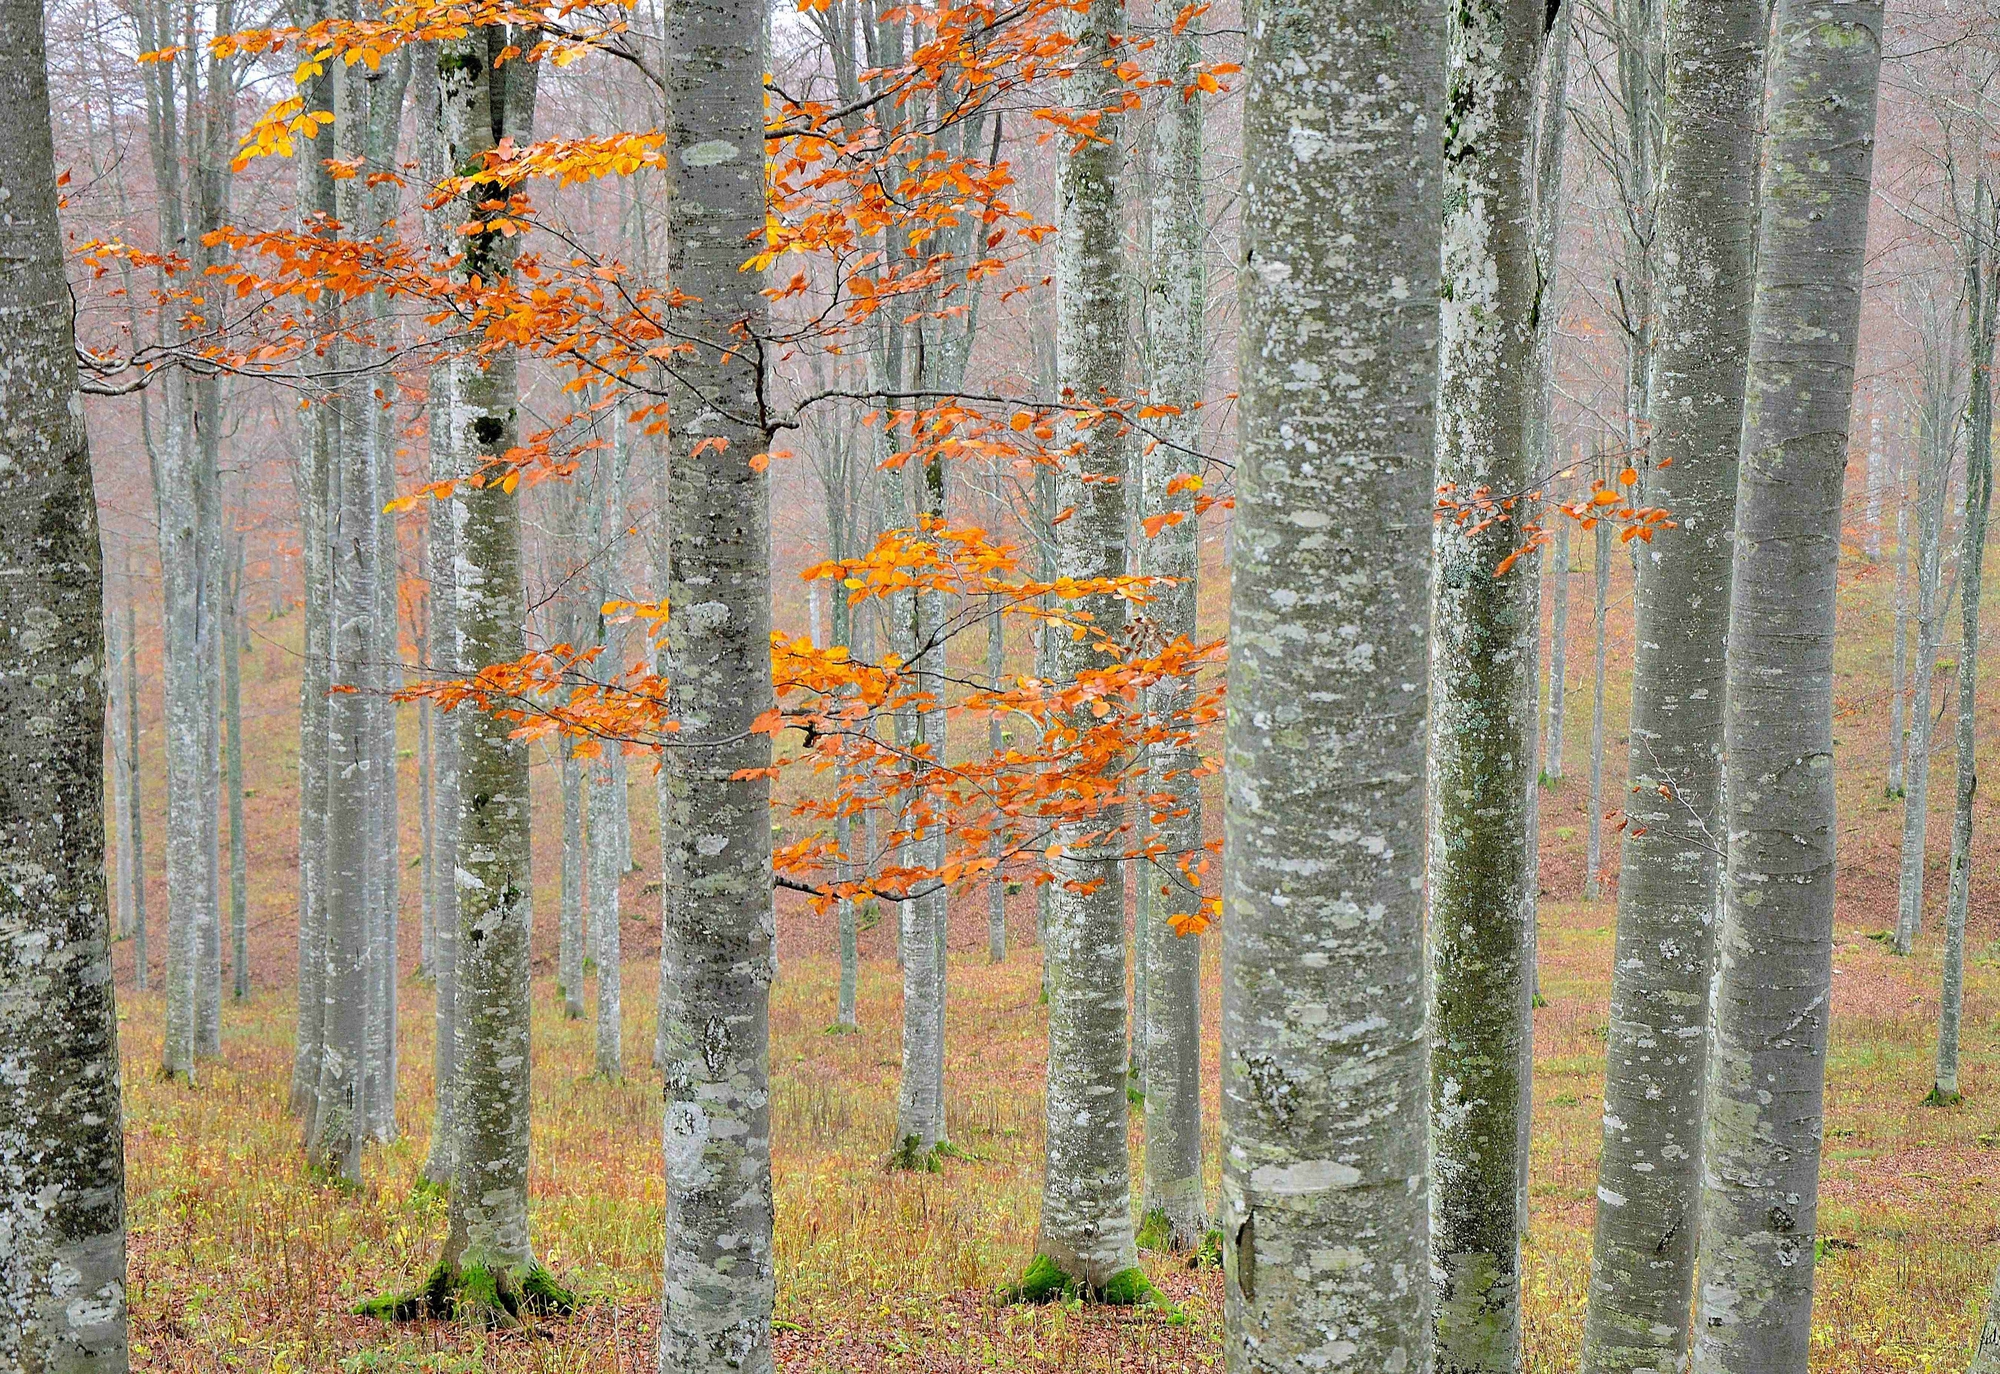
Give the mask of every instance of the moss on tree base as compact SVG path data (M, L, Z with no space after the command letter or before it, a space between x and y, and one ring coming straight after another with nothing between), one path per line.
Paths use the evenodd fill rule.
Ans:
M540 1264L496 1271L475 1263L455 1268L440 1260L417 1290L373 1298L356 1306L356 1313L385 1321L444 1320L495 1328L515 1327L530 1317L567 1316L577 1308L577 1297Z
M1963 1094L1955 1089L1947 1090L1941 1085L1935 1083L1923 1101L1925 1106L1945 1108L1959 1106L1963 1101Z
M1152 1285L1142 1268L1132 1267L1111 1275L1102 1286L1093 1286L1067 1273L1048 1256L1036 1254L1018 1284L1002 1289L998 1297L1002 1303L1036 1305L1075 1298L1111 1306L1149 1307L1170 1315L1178 1315L1178 1309Z

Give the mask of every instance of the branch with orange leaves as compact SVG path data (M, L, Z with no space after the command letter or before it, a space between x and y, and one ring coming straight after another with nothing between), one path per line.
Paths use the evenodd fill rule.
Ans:
M1445 483L1437 489L1434 519L1441 523L1450 521L1468 538L1499 525L1513 524L1523 533L1521 543L1498 562L1492 576L1502 577L1523 557L1555 541L1555 532L1538 514L1545 496L1542 487L1502 495L1482 486L1461 495L1455 484ZM1602 522L1618 527L1620 542L1640 541L1650 543L1659 531L1678 527L1667 508L1640 505L1626 494L1640 479L1637 469L1628 465L1617 475L1615 487L1593 478L1589 493L1580 499L1554 503L1557 516L1573 520L1584 530L1594 529Z

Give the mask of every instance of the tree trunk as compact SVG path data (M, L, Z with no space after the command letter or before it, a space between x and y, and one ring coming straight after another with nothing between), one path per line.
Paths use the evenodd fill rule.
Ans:
M1036 1259L1022 1288L1039 1287L1038 1275L1113 1301L1134 1302L1151 1292L1139 1269L1131 1212L1127 1088L1127 971L1124 885L1115 813L1057 823L1048 954L1057 962L1049 999L1045 1172ZM1114 39L1126 27L1123 0L1094 0L1066 17L1077 64L1061 95L1071 109L1102 113L1096 139L1068 151L1060 163L1056 283L1058 384L1065 403L1089 409L1123 392L1125 333L1116 180L1121 162ZM1080 579L1125 574L1127 444L1115 419L1070 431L1067 451L1056 474L1057 503L1075 513L1052 531L1059 575ZM1089 638L1054 634L1054 681L1068 682L1101 662ZM1099 634L1119 643L1127 621L1124 601L1097 595L1073 604Z
M0 1368L118 1374L128 1369L123 1152L117 1024L103 864L103 582L97 511L77 378L71 300L59 227L40 4L15 3L0 8L0 178L10 194L0 233L0 362L8 379L0 416L0 596L0 716L13 725L0 760L0 1036L7 1063L0 1079L0 1301Z
M1884 796L1900 799L1905 794L1907 645L1909 634L1908 576L1909 570L1908 526L1909 506L1903 446L1899 444L1895 451L1894 495L1896 516L1896 539L1893 628L1892 673L1890 704L1890 758Z
M132 858L130 819L133 809L129 797L137 782L137 773L127 768L126 727L129 681L123 665L127 649L121 642L117 614L107 611L103 627L106 668L106 748L111 794L110 818L117 835L116 854L112 874L116 890L115 909L112 916L111 935L114 940L126 938L132 933L135 879Z
M563 994L564 1016L569 1019L580 1019L584 1013L585 945L584 889L587 869L583 805L583 769L570 741L559 741L559 776L562 805L562 839L558 923L558 985Z
M665 926L669 996L663 1008L667 1238L659 1354L662 1374L770 1374L774 1274L769 1092L769 996L772 968L770 784L760 772L772 762L771 738L748 728L773 702L769 644L769 482L752 457L771 448L761 354L742 351L731 331L762 338L768 313L760 274L741 272L744 242L765 225L764 90L767 36L763 7L752 0L710 0L669 6L666 37L669 109L668 279L690 298L674 329L694 350L677 361L672 388L669 668L680 699L682 731L666 758L668 903Z
M1524 1215L1520 1178L1522 1079L1532 983L1533 871L1525 815L1534 776L1537 608L1533 578L1495 573L1522 537L1511 521L1475 533L1447 520L1436 525L1432 582L1430 892L1432 1057L1432 1274L1436 1289L1436 1358L1439 1374L1516 1368L1520 1344L1519 1241ZM1504 493L1526 491L1532 480L1527 427L1535 397L1535 322L1541 292L1532 237L1532 174L1527 134L1548 12L1533 0L1481 0L1453 12L1448 32L1448 108L1454 112L1444 147L1443 309L1441 313L1437 483Z
M1869 442L1866 471L1866 522L1865 540L1867 556L1878 562L1882 554L1882 510L1884 493L1889 481L1888 466L1883 437L1884 426L1881 414L1877 411L1869 416Z
M1162 92L1152 132L1153 279L1147 319L1149 379L1152 404L1175 409L1141 445L1140 515L1178 517L1148 541L1140 531L1144 570L1175 581L1155 590L1150 614L1164 640L1196 639L1201 529L1188 479L1199 477L1207 349L1206 207L1203 178L1203 102L1187 95L1202 59L1201 20L1195 16L1176 35L1164 36L1163 76L1172 84ZM1137 900L1144 903L1143 947L1145 982L1139 1017L1145 1069L1145 1184L1143 1212L1151 1229L1160 1224L1176 1250L1196 1247L1210 1225L1202 1171L1200 937L1175 930L1175 918L1202 920L1201 891L1186 880L1181 864L1199 860L1204 839L1199 752L1192 738L1149 746L1143 792L1172 800L1149 819L1160 857L1139 860ZM1173 719L1192 706L1193 683L1169 680L1149 688L1145 704L1153 721Z
M1574 570L1571 553L1569 520L1560 518L1556 520L1557 536L1550 567L1544 576L1554 578L1549 598L1552 603L1547 712L1542 772L1552 785L1563 778L1563 756L1569 604L1569 579Z
M244 831L243 755L240 680L243 639L242 583L244 560L243 538L239 532L232 538L228 561L228 583L222 621L223 705L226 759L224 785L227 792L230 823L229 860L232 995L238 1002L248 997L250 987L247 938L247 838Z
M1941 1104L1957 1103L1961 1096L1957 1076L1960 1022L1962 1017L1965 928L1969 906L1975 795L1977 784L1976 735L1981 583L1992 491L1993 365L1996 319L2000 314L2000 256L1991 233L2000 223L1993 218L1989 183L1982 177L1976 179L1973 210L1964 232L1969 381L1965 502L1958 562L1962 630L1957 672L1956 735L1956 784L1938 1046L1932 1099Z
M546 1278L535 1264L528 1219L530 1062L529 932L531 923L530 806L527 746L504 720L468 710L456 724L461 799L458 874L459 922L455 995L457 1171L450 1198L449 1230L439 1268L444 1284L483 1321L506 1321L520 1308L548 1301ZM518 496L496 481L454 491L450 516L460 533L456 554L456 670L465 673L518 659L524 650L526 611ZM527 142L534 115L536 63L514 61L496 70L493 59L509 44L533 41L525 32L492 26L439 44L436 57L447 167L476 166L504 137ZM501 349L448 369L448 394L435 412L448 427L452 471L475 473L518 443L516 357ZM498 192L476 185L455 202L463 259L452 269L457 279L501 280L511 271L517 240L490 229L484 203Z
M1933 715L1933 675L1944 628L1943 529L1949 488L1953 439L1952 404L1942 385L1927 385L1922 403L1917 502L1915 648L1903 784L1904 799L1895 948L1898 954L1909 955L1922 928L1930 763L1936 721ZM1942 372L1949 364L1935 357L1937 349L1927 347L1926 372ZM1942 377L1927 377L1926 382L1943 382Z
M1668 9L1662 171L1656 220L1659 302L1646 500L1672 509L1678 527L1641 551L1634 596L1635 657L1628 765L1627 826L1622 854L1592 1272L1582 1363L1584 1374L1685 1368L1692 1287L1709 982L1724 831L1720 809L1724 698L1737 474L1754 260L1757 147L1768 9L1765 0L1686 0Z
M987 883L988 907L988 947L989 961L998 965L1007 959L1006 882L1001 870L1002 840L997 826L988 851L995 867ZM1005 623L996 606L989 606L986 668L988 684L992 690L999 691L1005 666ZM1004 734L999 713L995 713L989 723L989 750L992 757L999 757L1004 747ZM843 942L843 989L845 987L845 946ZM843 941L847 938L843 926Z
M140 744L141 738L139 699L138 644L135 600L127 597L123 663L118 670L125 674L124 704L126 711L125 753L121 764L127 780L126 795L127 810L122 818L130 856L132 884L130 892L130 933L134 942L135 987L140 992L149 990L148 927L146 909L146 872L143 837L143 806Z
M597 988L596 1073L613 1081L622 1077L622 1034L620 896L620 848L617 830L621 818L612 796L617 783L610 757L601 755L592 765L588 854L589 861L590 917L595 933Z
M1587 901L1596 901L1602 898L1602 874L1603 769L1605 748L1606 686L1609 582L1612 563L1613 544L1611 524L1600 522L1594 532L1593 581L1593 666L1586 866L1582 897Z
M1967 1374L2000 1374L2000 1269L1996 1269L1992 1290L1985 1315Z
M1747 375L1727 671L1725 812L1729 837L1703 1148L1694 1369L1700 1374L1802 1374L1807 1367L1833 938L1836 825L1832 725L1836 576L1867 227L1882 13L1878 0L1779 0L1771 39L1750 356Z
M1225 1359L1231 1374L1290 1374L1302 1368L1424 1371L1431 1350L1423 935L1428 633L1425 597L1433 468L1445 21L1433 8L1400 0L1353 7L1259 7L1249 28L1244 118L1241 463L1232 557L1223 939L1221 1229L1226 1272Z

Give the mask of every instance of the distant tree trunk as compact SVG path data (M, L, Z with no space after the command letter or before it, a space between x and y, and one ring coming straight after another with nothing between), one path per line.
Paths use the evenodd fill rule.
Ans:
M1930 765L1935 724L1933 713L1933 676L1944 627L1943 531L1954 445L1951 403L1943 388L1944 376L1928 377L1921 411L1917 492L1915 661L1913 667L1904 777L1904 801L1895 946L1897 953L1908 956L1922 927ZM1949 365L1946 360L1927 355L1926 371L1942 374Z
M1982 571L1992 494L1993 367L1996 326L2000 321L2000 248L1994 241L2000 222L1993 215L1990 185L1983 176L1976 180L1973 209L1964 233L1968 354L1970 361L1965 492L1958 565L1962 631L1957 669L1956 782L1938 1048L1932 1098L1943 1105L1959 1101L1958 1068L1959 1031L1963 1008L1964 941L1969 906L1975 795L1977 784L1976 732Z
M149 990L148 927L146 909L146 873L143 836L143 806L140 744L141 734L139 699L138 647L135 600L127 598L123 661L118 670L125 675L124 703L127 716L122 765L127 781L125 796L127 807L122 820L131 869L129 930L134 942L135 987L140 992Z
M303 613L300 705L297 1025L290 1099L291 1110L306 1119L306 1143L311 1146L324 1039L326 945L330 907L329 826L333 595L333 461L338 438L338 413L324 396L333 362L308 353L301 364L321 391L302 413L305 441L297 461L302 553ZM302 231L323 233L333 214L333 180L322 158L298 160L296 196ZM326 70L308 77L300 88L306 111L329 112L332 104L332 73ZM336 327L338 305L328 295L313 308L312 331L317 338L328 338ZM312 17L324 18L324 7L313 6Z
M1433 471L1445 24L1437 9L1405 0L1379 0L1342 11L1326 6L1259 7L1249 28L1244 103L1241 460L1232 560L1222 945L1222 1248L1226 1272L1225 1363L1231 1374L1289 1374L1339 1361L1352 1371L1427 1370L1431 1348L1424 918L1429 527Z
M1770 45L1750 356L1747 374L1727 670L1725 811L1729 839L1703 1144L1694 1370L1699 1374L1803 1374L1807 1367L1832 961L1836 824L1832 724L1836 585L1870 191L1882 14L1879 0L1778 0Z
M1551 608L1550 656L1548 663L1548 698L1542 773L1553 784L1563 778L1563 756L1569 602L1569 578L1574 570L1572 562L1569 521L1558 517L1551 566L1543 576L1554 580L1549 585Z
M116 854L111 876L117 892L110 933L114 940L126 938L132 932L134 878L130 823L130 794L137 781L137 774L127 768L126 727L128 680L124 667L126 652L120 637L119 622L115 612L106 612L103 629L106 670L106 747L112 796L109 814L117 835Z
M1006 882L1001 870L1002 840L997 828L989 847L989 854L995 865L987 884L988 906L988 951L990 963L1004 963L1007 957ZM997 606L989 606L986 665L988 685L997 692L1005 667L1005 624ZM1005 745L1000 715L996 712L990 720L988 745L991 756L998 757ZM843 966L843 987L845 987L845 966Z
M664 1018L666 1248L659 1354L663 1374L770 1374L774 1281L770 1144L769 1001L773 951L770 786L763 776L739 776L771 765L771 739L748 728L771 705L769 481L750 459L771 447L764 373L737 337L763 338L769 314L761 275L741 271L744 241L765 225L764 88L768 42L764 7L753 0L707 0L668 8L665 43L669 109L668 277L690 300L672 327L694 350L676 361L672 385L669 671L680 698L681 734L665 760L670 801L665 948L669 972Z
M1430 893L1432 1050L1431 1271L1436 1287L1436 1358L1439 1374L1516 1368L1520 1341L1519 1242L1523 1222L1521 1088L1532 987L1533 871L1525 815L1534 778L1537 606L1532 577L1495 574L1522 536L1511 521L1471 534L1448 520L1435 526L1432 585ZM1525 492L1532 480L1527 424L1536 393L1535 324L1540 288L1532 234L1532 173L1527 135L1549 11L1536 0L1476 0L1449 15L1444 179L1443 282L1439 370L1437 481L1465 491Z
M122 1374L128 1367L122 1111L114 986L103 865L103 577L95 496L76 369L71 300L60 236L40 4L11 0L0 12L0 178L9 195L0 237L0 358L8 382L0 406L0 639L0 715L11 727L0 757L0 1048L0 1237L0 1368L70 1374Z
M1878 411L1869 416L1869 442L1866 471L1867 525L1865 536L1867 554L1870 559L1879 561L1882 554L1882 508L1884 491L1888 484L1887 462L1883 438L1882 415Z
M433 926L435 1108L423 1179L436 1187L449 1188L456 1176L458 1123L457 986L461 917L458 880L463 801L459 712L431 710L430 872L429 895ZM429 581L426 671L434 678L456 678L466 670L461 647L458 572L460 502L456 499L427 503L426 543ZM427 186L437 186L451 170L442 124L441 89L436 45L418 44L413 54L413 122L420 179ZM469 450L455 438L454 420L442 409L462 388L454 375L467 361L448 357L433 365L426 380L427 396L435 399L428 439L429 476L431 481L462 480L469 475ZM424 228L431 250L443 257L459 251L459 217L453 208L441 204L424 212Z
M485 713L466 711L456 725L461 801L457 889L459 906L455 991L457 1171L450 1198L448 1232L433 1291L453 1294L453 1308L485 1321L508 1321L519 1308L566 1300L535 1262L528 1218L530 1023L528 947L531 916L530 800L527 748L508 723ZM462 673L516 660L524 651L526 611L518 496L495 481L453 492L450 515L460 533L456 554L456 670ZM438 43L436 56L446 167L476 166L505 137L524 143L531 136L538 67L530 62L493 63L505 46L534 41L526 31L492 27ZM448 424L452 472L475 472L517 444L517 359L505 350L460 361L447 371L449 392L435 412ZM497 192L475 185L453 201L462 255L454 276L501 280L511 271L516 239L491 230L483 206Z
M1585 901L1596 901L1602 898L1602 836L1605 735L1609 584L1613 550L1612 525L1600 521L1594 532L1593 583L1593 672L1586 861L1583 895Z
M1202 56L1202 22L1197 15L1177 35L1163 36L1162 76L1171 83L1161 94L1152 133L1152 296L1146 316L1151 402L1175 409L1140 446L1139 516L1174 518L1149 540L1139 531L1144 571L1176 581L1155 591L1150 614L1165 639L1196 639L1201 529L1188 479L1199 476L1207 350L1206 208L1203 178L1203 102L1190 95ZM1145 1069L1145 1190L1142 1210L1149 1223L1162 1223L1174 1248L1193 1249L1210 1226L1202 1169L1201 939L1176 932L1173 921L1203 918L1200 890L1187 882L1180 864L1198 860L1204 839L1198 752L1190 740L1149 745L1143 791L1173 801L1149 822L1162 857L1139 859L1136 900L1144 903L1143 945L1145 980L1139 1022ZM1145 704L1153 721L1175 719L1192 705L1193 684L1172 680L1148 689Z
M240 682L243 629L242 586L244 558L243 538L240 532L234 535L228 556L227 594L221 621L223 668L223 721L225 736L225 778L230 820L229 865L232 995L239 1002L249 995L247 928L247 844L244 830L243 755Z
M1896 531L1891 698L1890 702L1890 759L1884 793L1889 798L1901 798L1905 795L1907 651L1909 632L1908 580L1909 566L1908 525L1909 506L1903 445L1895 448L1894 477Z
M562 838L558 922L558 985L563 994L564 1016L569 1019L580 1019L584 1013L585 914L584 909L587 862L584 821L583 768L569 740L560 741L559 779L562 805Z
M597 964L596 1073L614 1081L622 1077L622 1034L620 892L620 846L617 831L621 818L612 796L618 782L609 756L601 756L592 764L589 837L590 919L594 927Z
M1036 1258L1022 1289L1039 1288L1038 1273L1109 1300L1136 1301L1151 1291L1137 1265L1128 1146L1125 894L1115 815L1056 824L1049 954L1057 961L1049 1001L1045 1171ZM1095 140L1067 151L1059 168L1057 264L1056 268L1058 384L1066 404L1094 407L1123 391L1126 334L1116 182L1121 161L1114 40L1126 28L1123 0L1094 0L1066 17L1077 64L1061 96L1068 108L1102 113ZM1055 476L1058 502L1075 513L1052 531L1059 574L1078 579L1125 574L1127 444L1117 423L1101 423L1069 432L1070 450ZM1069 681L1101 662L1089 639L1058 633L1054 639L1054 681ZM1076 605L1098 632L1118 642L1126 624L1125 602L1115 596L1093 596Z
M1634 593L1635 660L1629 737L1627 826L1622 853L1593 1262L1582 1362L1584 1374L1685 1369L1692 1289L1709 984L1724 830L1720 808L1724 698L1736 493L1754 265L1757 147L1768 9L1766 0L1687 0L1668 7L1662 163L1656 222L1658 316L1646 499L1673 510L1678 527L1641 552Z

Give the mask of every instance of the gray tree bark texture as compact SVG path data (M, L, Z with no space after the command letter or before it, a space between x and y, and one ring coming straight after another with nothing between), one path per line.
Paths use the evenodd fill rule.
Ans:
M1982 575L1992 496L1993 369L1996 327L2000 325L2000 250L1990 182L1982 175L1975 179L1971 210L1962 226L1969 371L1964 505L1958 558L1961 637L1957 668L1955 801L1951 842L1936 1071L1930 1099L1943 1106L1961 1100L1958 1078L1959 1039L1963 1010L1964 948L1969 905L1977 770L1976 729Z
M1550 653L1548 663L1547 711L1541 772L1553 785L1563 778L1563 762L1569 606L1569 579L1574 570L1571 551L1569 521L1560 518L1557 522L1557 537L1544 578L1550 604Z
M1154 592L1149 614L1163 640L1196 639L1201 523L1185 480L1199 476L1207 350L1207 229L1203 174L1203 102L1187 95L1202 57L1200 18L1188 20L1179 34L1163 36L1162 76L1171 83L1161 94L1152 131L1153 294L1146 314L1150 392L1153 405L1174 408L1141 443L1140 515L1181 517L1140 546L1145 572L1175 580ZM1145 1176L1142 1211L1149 1224L1162 1223L1174 1249L1197 1246L1210 1225L1202 1169L1201 938L1174 933L1173 917L1201 915L1201 892L1188 884L1180 865L1202 851L1203 821L1198 752L1191 738L1149 746L1144 787L1147 796L1172 800L1150 818L1150 831L1163 856L1136 865L1144 910L1145 974L1139 1024L1143 1043ZM1192 705L1193 683L1174 681L1148 688L1146 707L1153 720L1174 719ZM1178 477L1184 489L1169 492Z
M40 4L11 0L0 11L0 178L8 212L0 220L0 373L0 566L0 717L11 724L0 757L0 1368L68 1374L121 1374L128 1368L123 1149L117 1023L103 863L103 579L94 490L79 393L70 297L60 234Z
M589 839L590 916L595 932L597 995L595 1065L597 1074L614 1081L622 1077L622 1031L620 897L621 859L618 831L624 820L614 802L617 780L610 756L605 755L592 762Z
M1835 593L1872 166L1882 15L1878 0L1778 0L1770 45L1758 243L1741 459L1727 672L1725 795L1728 841L1703 1152L1694 1369L1700 1374L1802 1374L1807 1367L1832 960L1836 829L1832 725Z
M1536 739L1538 605L1531 576L1495 573L1523 536L1512 521L1477 532L1445 520L1436 525L1431 587L1429 895L1431 906L1431 1275L1436 1288L1436 1365L1439 1371L1514 1371L1520 1358L1519 1241L1524 1220L1522 1087L1532 988L1533 864L1525 826ZM1541 292L1532 239L1532 169L1527 136L1548 11L1538 0L1480 0L1453 10L1449 22L1439 369L1437 483L1501 493L1525 492L1532 479L1526 424L1536 398L1535 321Z
M126 810L121 816L125 852L129 853L131 882L127 929L134 943L133 958L136 990L148 991L149 977L148 927L146 907L146 874L140 758L141 732L135 601L128 596L126 605L123 661L118 669L125 677L124 703L126 714L122 768L128 782L125 793Z
M991 963L1004 963L1007 957L1006 892L1007 882L1001 870L1002 838L997 828L988 847L995 866L987 884L988 910L988 956ZM1005 621L996 608L989 608L986 666L988 686L998 692L1005 667ZM850 902L844 904L842 935L842 968L843 1008L851 1005L848 995L847 941L852 919ZM992 757L999 757L1004 747L1004 733L999 714L995 713L989 722L988 747ZM843 814L840 843L843 853L847 842L846 818ZM842 599L840 592L836 591L835 600Z
M1601 521L1593 532L1593 601L1592 605L1593 667L1585 877L1582 892L1584 901L1599 901L1602 896L1602 838L1606 703L1609 587L1614 543L1612 525ZM1606 465L1600 457L1600 470Z
M1905 788L1905 692L1907 675L1909 550L1908 542L1909 506L1904 448L1900 443L1895 447L1894 468L1894 496L1896 512L1896 544L1893 604L1893 637L1890 712L1890 757L1884 791L1885 797L1902 798Z
M457 1159L439 1287L454 1288L488 1320L500 1320L537 1299L527 1203L531 1059L528 955L532 894L528 755L508 722L468 710L456 723L461 801L457 877L458 920L455 992ZM456 489L449 503L456 534L455 666L461 673L515 660L524 652L526 612L518 497L496 481ZM536 63L493 64L500 49L527 36L497 26L439 43L436 55L446 166L473 168L505 137L527 142L534 117ZM435 422L447 425L453 472L476 472L518 443L516 359L509 350L454 364ZM510 272L517 240L488 228L480 204L498 193L476 185L456 204L462 257L452 269L458 279L498 280Z
M1093 1295L1130 1302L1133 1275L1145 1289L1132 1225L1127 1090L1127 957L1124 888L1115 815L1058 823L1048 951L1056 962L1049 994L1045 1172L1036 1261ZM1121 163L1114 40L1126 28L1123 0L1096 0L1067 16L1075 67L1063 83L1062 100L1071 110L1103 112L1097 140L1066 151L1059 170L1057 264L1057 378L1063 401L1087 409L1121 394L1124 380L1125 314L1116 182ZM1052 531L1059 575L1080 579L1125 574L1127 442L1115 415L1085 428L1072 424L1056 481L1058 505L1075 513ZM1057 632L1052 653L1055 681L1069 681L1101 661L1089 639ZM1123 600L1098 595L1075 605L1097 632L1119 642L1127 622Z
M586 868L583 799L583 767L568 741L560 742L559 781L562 805L562 840L558 919L558 986L563 995L564 1016L579 1020L584 1012L585 947L584 910Z
M733 330L761 338L768 318L761 275L740 271L745 241L764 225L764 89L767 35L763 8L753 0L674 0L667 12L669 278L693 300L674 327L695 349L677 363L672 390L669 664L683 727L664 769L668 791L665 946L668 997L663 1007L667 1231L659 1358L661 1374L769 1374L775 1286L769 1104L769 987L774 974L769 782L735 775L771 764L771 739L748 728L773 702L769 644L769 483L750 460L770 447L761 354L733 347Z
M1431 1369L1424 897L1428 619L1424 591L1430 559L1445 32L1435 8L1399 0L1316 7L1259 4L1249 7L1244 118L1241 463L1233 550L1224 806L1221 1225L1226 1276L1225 1365L1234 1374Z
M1986 1312L1975 1346L1967 1374L2000 1374L2000 1269L1996 1269L1993 1285Z
M300 697L300 780L297 1017L290 1108L307 1121L307 1145L314 1120L324 1038L324 976L329 897L328 831L330 692L332 681L332 619L331 470L337 435L337 414L320 396L303 415L305 442L298 461L304 623ZM301 230L310 231L333 214L333 181L323 159L298 159L296 193ZM307 79L300 89L306 111L323 112L331 109L332 73L324 71ZM324 338L331 330L336 305L324 296L312 315L314 335ZM325 371L332 363L309 357L304 364L310 374ZM323 19L323 8L314 5L311 16Z
M1647 500L1673 510L1677 528L1641 550L1634 595L1636 652L1629 737L1627 825L1621 862L1592 1273L1582 1359L1584 1374L1684 1369L1688 1350L1709 988L1723 832L1720 810L1724 695L1738 460L1754 266L1757 147L1769 0L1684 0L1667 8L1665 110L1655 261L1660 314L1655 334Z
M1916 497L1915 584L1915 658L1910 667L1911 684L1902 786L1904 804L1899 859L1898 907L1894 947L1899 955L1909 955L1922 928L1930 767L1936 722L1932 711L1935 667L1944 631L1947 598L1943 578L1943 537L1957 427L1950 373L1955 352L1952 340L1925 338L1924 347L1925 392L1920 409ZM1947 320L1938 327L1946 333L1953 327Z

